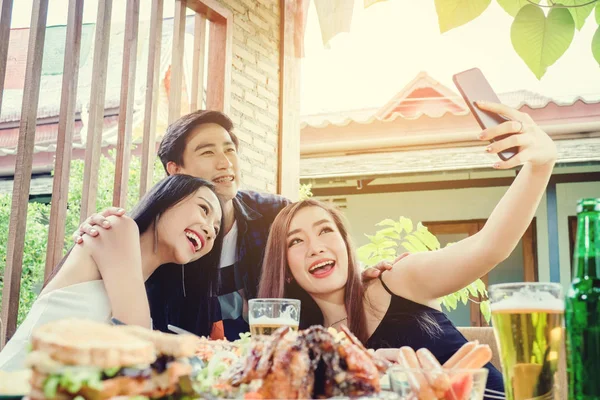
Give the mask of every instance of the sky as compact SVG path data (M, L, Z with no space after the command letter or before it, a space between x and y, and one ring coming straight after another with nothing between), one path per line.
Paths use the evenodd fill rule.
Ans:
M479 66L497 92L526 89L560 100L568 100L578 96L600 98L600 68L592 57L590 43L597 26L592 14L581 31L577 31L569 49L546 73L539 82L515 52L510 41L510 26L513 20L494 0L481 16L465 25L440 35L433 0L389 0L380 2L364 10L362 0L356 0L353 23L350 33L343 33L334 38L327 49L322 43L319 24L314 5L310 6L305 40L306 56L302 61L301 94L301 111L302 115L381 107L421 71L425 71L438 81L454 90L451 78L454 73ZM13 6L12 28L29 27L32 0L17 0ZM48 25L66 24L68 0L50 0ZM86 0L84 10L84 22L96 22L97 1ZM114 0L113 5L113 22L125 20L125 0ZM164 18L172 17L174 12L174 0L164 0ZM142 6L140 10L140 20L149 20L151 8Z
M591 54L591 40L597 27L592 13L581 31L577 31L570 47L539 81L515 52L510 41L510 26L513 20L494 0L482 15L465 25L440 34L433 0L386 0L363 10L361 0L355 9L351 33L341 33L333 39L329 49L324 48L320 35L318 20L314 5L310 7L305 41L306 56L302 61L301 107L303 115L383 106L421 71L425 71L432 77L453 90L452 74L479 66L496 92L526 89L560 100L583 96L600 98L600 68Z

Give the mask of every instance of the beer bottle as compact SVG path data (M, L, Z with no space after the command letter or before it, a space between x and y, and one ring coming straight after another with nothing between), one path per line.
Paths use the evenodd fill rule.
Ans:
M569 400L600 400L600 224L600 199L581 199L577 205L577 237L573 255L574 276L567 295L565 307L567 338L567 354L569 382Z

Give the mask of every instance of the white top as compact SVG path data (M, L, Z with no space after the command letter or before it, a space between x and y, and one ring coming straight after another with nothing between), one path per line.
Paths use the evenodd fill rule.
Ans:
M224 268L230 266L234 264L236 260L236 255L238 232L237 221L235 221L232 227L228 233L224 236L222 246L220 262L220 268Z
M36 328L49 322L65 318L80 318L104 322L108 322L112 315L111 305L102 279L80 283L48 292L38 297L28 314L13 336L0 353L0 370L12 371L24 368L24 362L28 351L31 334Z

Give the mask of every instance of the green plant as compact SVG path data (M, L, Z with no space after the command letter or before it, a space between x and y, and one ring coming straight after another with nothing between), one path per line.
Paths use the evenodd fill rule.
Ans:
M594 0L497 0L498 4L514 19L511 28L511 41L514 49L538 79L542 78L548 68L556 62L566 51L570 46L574 37L576 29L580 30L594 9L595 13L594 23L598 26L591 42L591 52L596 61L600 64L600 1ZM492 0L434 0L438 17L439 28L442 34L450 30L466 24L480 16L490 4ZM548 10L547 15L543 10Z
M28 206L21 285L18 316L18 325L22 322L30 309L40 290L43 282L50 210L50 204L31 202ZM65 253L73 244L71 236L79 225L82 194L84 164L83 160L73 160L71 166L64 245ZM115 151L109 151L107 156L102 154L98 171L98 189L96 210L102 210L112 205L112 196L115 166ZM2 295L6 256L11 205L11 194L0 195L0 243L4 244L0 248L0 300ZM129 186L127 206L128 211L139 199L139 186L141 166L141 160L136 157L132 157L129 172ZM158 159L154 166L153 180L156 182L166 175Z
M313 195L311 191L312 185L310 184L301 184L299 190L299 201L305 200L312 197Z
M366 235L369 239L370 243L364 245L357 249L358 258L366 268L385 260L391 260L396 259L400 245L410 253L439 250L440 244L437 238L424 226L419 222L415 230L412 220L401 216L397 221L386 219L376 224L376 226L383 227L373 235ZM459 302L466 304L472 300L471 296L477 298L481 297L487 299L487 291L484 282L478 279L466 287L456 292L443 297L439 301L447 310L451 311L457 308ZM480 310L488 323L491 318L491 314L488 299L480 302Z

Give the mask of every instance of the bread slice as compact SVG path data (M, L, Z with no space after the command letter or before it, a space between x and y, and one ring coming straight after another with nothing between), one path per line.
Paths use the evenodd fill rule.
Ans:
M46 324L34 331L31 338L32 350L47 354L53 360L66 365L94 366L102 369L125 366L150 364L156 360L156 353L154 343L142 339L137 335L131 335L110 325L89 320L77 319L63 319ZM28 365L35 366L35 361L30 360Z
M115 329L143 340L149 341L153 343L159 355L163 355L172 356L176 358L186 358L194 356L199 346L200 342L200 337L190 334L169 334L158 331L149 330L142 327L130 325L121 325L115 327Z

